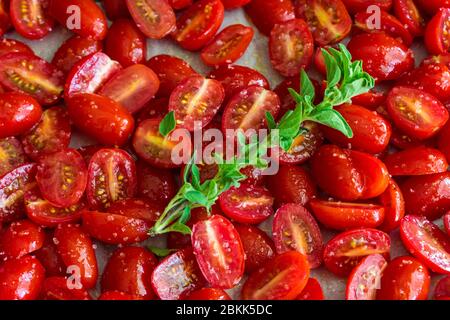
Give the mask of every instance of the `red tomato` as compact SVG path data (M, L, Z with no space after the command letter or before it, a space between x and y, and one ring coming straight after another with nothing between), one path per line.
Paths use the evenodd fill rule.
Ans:
M290 251L279 255L275 257L249 276L242 289L241 298L244 300L293 300L303 291L308 281L310 271L306 256L294 251Z
M91 38L95 40L103 40L106 36L108 27L106 18L103 12L94 0L51 0L48 11L50 16L56 19L59 23L80 36L87 38ZM82 18L74 19L74 15L82 15Z
M382 275L388 264L385 258L379 254L371 254L364 258L352 271L347 282L346 291L346 300L375 300L377 292L379 288Z
M125 0L130 13L137 26L146 37L153 39L161 39L170 33L175 29L176 19L174 11L166 1L154 0L145 0L141 1L131 0Z
M427 299L430 283L430 276L426 266L414 258L404 256L406 257L397 257L388 264L383 273L381 280L381 288L377 294L377 300L425 300Z
M102 149L93 156L89 165L88 172L88 182L86 190L87 197L91 208L97 209L106 209L114 202L120 200L135 197L137 186L136 168L134 160L127 152L119 149Z
M353 130L354 138L347 138L341 133L328 127L323 126L321 129L327 139L340 146L356 150L373 154L376 154L384 151L389 143L392 131L390 123L376 112L353 104L349 105L346 105L335 108L344 118Z
M14 137L9 137L7 138L0 139L0 177L4 175L14 169L26 163L27 159L23 149L22 145L19 140Z
M192 76L182 81L174 90L170 97L168 109L175 112L175 117L177 120L177 125L190 131L198 130L199 128L195 126L195 122L199 122L202 128L210 123L218 111L224 99L225 94L222 85L218 81L204 78L201 76Z
M449 159L450 161L450 139L448 139L448 138L450 134L450 122L448 121L446 125L442 128L438 135L437 145L439 150L444 154L448 162Z
M251 129L257 130L266 127L266 113L270 112L275 119L280 109L280 102L278 96L273 91L267 90L259 86L250 86L242 90L233 96L229 101L223 113L222 122L222 130L224 133L228 129L240 129L244 131Z
M198 265L194 254L192 248L186 248L171 255L164 259L153 271L151 279L153 289L160 299L165 300L178 300L191 292L200 288L206 285L206 281L203 276Z
M411 137L423 140L432 136L445 125L449 118L449 113L443 104L431 95L416 89L405 87L395 87L390 92L387 99L387 109L391 118L397 127ZM418 104L422 108L415 108Z
M412 215L407 215L401 220L400 232L401 238L403 243L410 253L419 259L433 271L437 273L446 274L450 274L450 240L444 232L431 222L424 217Z
M436 14L439 9L443 7L450 8L450 1L448 0L416 0L418 6L430 14Z
M234 187L220 195L219 203L224 213L227 217L240 223L253 224L259 224L266 220L274 213L273 206L274 199L268 190L263 187L241 184L239 188Z
M63 74L52 65L40 58L30 54L21 52L15 52L3 55L0 59L0 83L6 90L23 92L28 94L34 98L41 104L46 105L50 105L54 103L59 99L63 89Z
M7 4L6 0L0 0L0 36L1 36L8 31L11 25L10 20L10 16L9 18L8 12L9 0Z
M39 296L45 275L45 270L39 261L35 258L31 256L25 256L18 259L10 259L0 265L0 300L35 300Z
M277 210L272 226L273 236L277 252L279 254L294 250L299 252L307 256L309 264L311 268L316 268L320 266L322 262L323 241L319 226L312 215L303 206L296 204L286 204Z
M232 300L228 294L223 290L222 289L208 288L203 288L198 290L197 290L190 293L186 298L186 300L203 300L201 301L210 300Z
M380 12L379 22L380 24L379 28L374 29L374 25L373 18L374 13L371 11L364 11L356 14L355 17L355 27L365 32L371 33L372 32L378 32L382 31L391 37L396 38L402 41L405 45L410 46L413 41L413 37L402 23L395 17L383 11Z
M16 53L34 54L33 50L27 45L24 43L14 39L1 38L0 41L0 56L2 56L6 54L11 53L18 52Z
M193 0L168 0L168 1L172 8L178 10L178 9L182 9L191 5L192 5Z
M29 39L40 39L46 36L50 32L51 32L54 21L48 15L48 1L44 0L35 1L33 0L10 0L10 13L11 21L16 31L22 36Z
M99 296L98 300L108 300L123 301L136 300L140 300L139 298L122 292L116 291L108 291L103 293Z
M442 54L431 56L426 59L422 61L422 67L423 65L438 64L443 64L447 66L448 67L450 67L450 53L445 53L443 54Z
M445 214L443 219L444 223L444 226L446 230L448 235L450 235L450 213L446 213L448 214Z
M319 282L314 278L309 278L307 283L306 285L299 296L297 296L296 300L324 300L324 296L323 291Z
M108 212L113 214L120 215L133 218L142 220L146 222L151 226L156 222L161 215L164 209L164 206L157 202L150 202L146 199L132 198L134 199L130 199L120 200L115 202L108 208Z
M434 294L434 298L437 300L450 300L450 276L446 276L439 281L436 286Z
M209 66L219 66L233 63L239 59L245 52L253 38L254 32L252 28L239 24L229 26L224 29L205 47L203 49L200 56L204 63Z
M69 300L92 300L91 296L87 290L83 288L72 288L73 284L72 284L70 279L66 279L63 275L58 277L52 277L45 279L42 287L42 291L39 298L42 300L58 300L62 301Z
M138 156L153 166L160 168L173 168L180 167L183 163L175 163L172 154L174 152L174 148L181 145L181 153L176 153L177 161L182 159L187 160L191 158L191 147L192 149L190 138L188 135L182 135L175 138L173 134L169 134L167 137L163 137L159 132L159 125L162 120L161 118L156 118L154 119L149 119L142 122L138 125L133 138L133 146Z
M138 196L147 198L151 202L160 204L165 207L175 195L177 191L177 186L174 175L170 171L161 169L156 169L142 162L138 162L137 167L138 192Z
M311 208L315 216L322 224L328 228L338 230L354 229L359 227L366 228L375 228L380 226L384 219L385 213L385 208L379 205L355 203L336 202L330 201L312 200L310 203Z
M83 58L73 66L67 77L65 85L65 100L79 93L94 93L98 91L111 77L122 69L121 65L117 62L112 60L105 53L97 52Z
M82 36L75 35L64 42L59 48L54 55L52 60L52 64L56 66L60 70L66 74L68 74L75 64L84 58L90 55L101 51L103 46L101 41L80 37Z
M312 59L314 48L314 40L306 22L300 19L295 19L275 24L270 34L269 45L270 60L273 67L281 74L286 77L298 75L302 69L308 67Z
M425 20L413 0L394 0L394 6L393 8L395 15L398 19L406 28L410 32L413 37L420 36L424 35L425 25Z
M389 11L392 5L392 0L342 0L349 12L353 14L362 11L366 11L369 6L374 5L387 12Z
M222 216L215 215L206 220L197 222L194 226L192 232L192 243L195 255L201 271L208 282L211 286L223 289L229 289L234 287L241 280L244 273L244 250L238 233L232 224Z
M158 92L158 96L163 97L169 97L174 89L178 86L180 82L191 76L198 75L198 74L188 63L181 59L173 56L165 55L157 55L148 60L147 65L150 68L156 73L160 81L160 87Z
M298 0L296 3L296 14L307 22L313 35L315 42L321 46L339 42L347 36L351 30L352 22L350 15L341 0Z
M23 196L25 192L36 186L35 180L36 170L36 164L25 164L11 171L0 178L0 223L9 222L16 220L23 216L24 210Z
M150 100L146 105L144 105L141 109L137 114L136 119L136 121L138 124L144 121L145 120L155 118L163 118L168 112L168 99L166 98L158 98Z
M200 0L189 7L177 20L177 28L173 35L173 37L178 44L183 48L187 50L194 51L200 50L202 48L213 38L223 22L224 14L224 6L220 0Z
M415 138L412 138L407 135L399 130L395 127L393 127L393 129L390 144L394 147L401 150L404 150L418 147L423 146L425 145L423 144L431 141L429 140L422 141ZM434 137L432 137L431 140L432 142Z
M66 149L69 145L71 137L71 128L69 116L66 109L62 107L52 107L44 111L40 120L35 126L24 135L22 137L22 141L25 153L31 158L37 161L41 157Z
M389 36L383 33L363 33L353 37L348 44L348 49L352 55L353 60L361 60L366 71L379 81L398 79L404 73L414 68L414 57L413 52L400 41Z
M399 80L398 85L412 87L412 88L424 91L432 95L443 103L447 103L450 102L450 67L442 63L426 63L406 74Z
M35 99L28 95L17 92L12 92L8 93L0 93L0 138L5 138L11 136L19 135L25 133L35 125L39 120L42 114L42 109L39 103Z
M294 6L291 0L253 0L245 7L245 11L250 18L253 23L255 24L259 31L266 35L269 35L275 24L290 20L295 18Z
M407 214L417 214L426 216L428 219L433 220L437 219L450 209L450 194L449 190L450 182L450 172L441 173L422 176L411 177L402 184L401 187L405 201Z
M439 54L448 52L450 49L450 8L442 8L430 21L427 25L424 37L425 44L427 49L429 53L434 54Z
M8 259L12 259L19 258L27 254L37 251L43 246L44 242L45 234L41 227L38 226L28 220L21 220L11 223L0 235L0 256L4 255Z
M58 252L67 268L67 272L79 277L80 280L83 286L87 289L93 288L97 282L98 272L97 262L94 249L93 244L87 233L82 230L80 226L71 224L64 224L58 226L55 232L54 239Z
M317 192L316 187L308 172L301 167L290 165L281 165L277 174L273 175L267 177L267 187L275 198L278 207L284 204L293 203L297 203L301 205L306 205L311 199L315 197Z
M58 276L62 276L66 274L66 269L63 262L61 257L57 251L57 248L54 242L54 232L46 232L44 243L41 249L35 252L34 254L44 267L45 271L47 277Z
M151 275L158 263L157 259L153 254L144 248L136 247L124 247L116 250L108 261L103 274L101 284L102 292L113 291L117 290L128 294L140 297L146 300L154 299L155 295L152 290L151 281Z
M398 228L401 220L405 214L405 202L400 188L394 180L390 179L389 185L385 192L381 195L379 199L380 203L384 206L385 210L385 217L380 229L386 232L392 231Z
M105 11L108 18L113 21L120 18L128 18L130 15L127 5L125 0L102 0L103 7Z
M275 256L275 247L273 242L271 238L264 232L258 228L254 226L244 225L236 225L235 227L239 234L244 249L245 255L245 272L249 274L257 270L268 261Z
M381 161L373 156L357 151L342 149L333 145L326 145L321 147L312 159L311 164L312 172L320 188L329 194L342 200L352 201L360 199L369 199L380 195L387 189L389 182L389 175L386 167Z
M386 100L387 94L383 92L379 92L372 90L368 92L357 96L353 98L352 99L352 103L358 105L371 109L375 109L384 104Z
M94 138L101 143L108 145L123 145L128 139L134 128L134 120L129 112L117 102L109 98L93 94L78 94L66 100L70 117L74 123L81 131Z
M387 258L389 257L390 245L390 237L385 233L376 229L364 228L351 230L339 234L329 241L326 245L324 251L324 260L326 268L337 276L344 277L348 276L354 267L359 264L362 259L367 256L373 254L380 254Z
M118 72L107 81L98 93L99 94L110 98L121 104L125 109L131 113L134 113L138 111L154 97L159 88L159 80L156 74L149 68L141 64L137 64L129 67Z
M387 156L383 160L389 172L392 176L413 175L423 175L437 173L446 172L449 166L444 155L439 151L435 149L426 147L418 147L401 151Z
M57 207L69 207L78 203L83 195L87 184L87 168L83 158L75 149L67 149L48 155L44 156L39 159L36 177L37 184L44 198Z
M257 85L269 90L270 86L268 81L263 75L255 70L243 66L235 65L226 65L218 68L214 70L209 74L209 78L214 79L220 82L224 88L225 92L225 100L226 102L236 94L247 87Z
M117 19L111 26L105 40L105 53L112 59L119 62L122 66L127 67L131 65L144 62L147 52L147 47L146 38L131 20L127 19Z

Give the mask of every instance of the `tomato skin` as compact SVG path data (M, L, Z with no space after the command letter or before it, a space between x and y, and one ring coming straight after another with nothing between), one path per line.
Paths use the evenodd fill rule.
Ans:
M117 201L111 204L111 205L108 209L109 213L115 214L142 220L146 222L152 227L161 215L164 210L164 206L159 203L148 202L147 199L131 198Z
M355 266L359 264L362 259L368 255L377 253L383 255L386 259L389 258L390 244L390 237L385 233L375 229L365 228L361 228L343 232L331 239L326 245L324 249L324 262L327 269L339 277L345 277L349 275Z
M106 300L121 301L140 300L138 298L128 294L118 291L108 291L103 293L99 296L98 300Z
M131 20L127 19L117 19L111 26L105 40L105 53L114 60L119 62L122 66L127 67L138 63L142 63L146 58L147 51L146 38Z
M33 98L25 94L13 92L0 94L0 138L5 138L11 136L16 136L25 133L37 123L41 117L42 113L42 109L39 103Z
M430 276L426 266L414 258L405 256L406 257L398 257L389 262L383 273L381 280L381 288L377 294L377 300L425 300L427 299L430 283Z
M306 22L301 19L294 19L288 21L277 23L271 31L269 41L269 46L270 60L273 67L281 74L286 77L299 75L301 69L308 67L312 59L314 48L314 40ZM292 46L292 49L285 49L291 46Z
M151 58L146 64L146 65L156 73L160 81L160 87L158 91L158 97L170 97L171 93L178 85L182 81L191 76L198 75L198 73L185 61L177 57L172 56L168 55L158 55Z
M449 34L450 30L450 26L448 25L448 21L450 18L450 7L448 8L441 8L436 14L428 23L425 32L424 39L426 47L429 53L434 54L441 54L447 53L450 48L450 38Z
M294 300L300 294L307 284L310 272L308 262L305 256L300 253L293 251L289 251L275 257L249 276L242 289L241 296L242 300ZM269 288L264 287L270 283ZM272 283L275 279L276 283Z
M200 0L195 3L186 10L177 20L177 31L173 32L173 37L180 46L186 50L195 51L202 49L215 35L222 23L224 18L224 6L220 0Z
M2 154L2 158L0 161L0 177L4 175L14 169L26 163L27 159L20 141L14 137L7 137L9 138L0 139L0 154Z
M3 203L0 207L0 222L2 223L14 221L23 216L24 211L23 194L29 190L36 186L35 180L36 170L36 164L25 164L11 171L0 178L0 203Z
M227 65L219 67L211 72L208 77L216 80L220 82L224 88L225 92L225 103L244 88L257 85L262 87L266 89L271 89L268 81L262 74L255 70L247 67L236 65Z
M7 6L10 4L5 2L7 1L5 0L1 0L0 3L0 36L1 36L9 30L11 26L11 23L7 8Z
M185 300L199 300L203 301L208 300L214 300L218 301L223 300L232 300L230 296L223 290L222 289L208 288L203 288L192 292L187 296Z
M426 217L413 215L407 215L401 220L400 232L401 240L410 253L422 262L434 272L441 274L450 274L450 240L444 232L437 226L433 223L429 221Z
M54 242L54 231L46 231L43 246L37 251L34 254L44 267L46 276L48 277L59 276L64 276L66 273L66 269L63 262L61 257L57 251L57 248Z
M222 216L215 215L207 219L196 223L193 228L191 238L195 256L203 275L211 286L223 289L229 289L234 287L241 279L244 273L244 250L238 233L232 224ZM220 252L217 252L216 245L220 246ZM220 259L219 254L223 254ZM210 237L214 234L214 238Z
M450 132L450 122L447 122L446 124L441 130L438 135L437 145L439 150L440 151L444 154L448 162L450 159L450 140L446 138L449 136Z
M450 193L447 191L450 184L450 173L446 172L442 173L412 177L407 180L400 186L405 200L407 214L416 214L426 216L428 219L433 220L437 219L443 215L446 211L450 210Z
M373 254L366 257L354 268L348 279L346 289L346 300L375 300L376 298L377 291L382 275L388 264L385 258L379 254Z
M401 220L405 214L405 202L400 188L394 180L390 178L389 186L383 194L379 198L379 202L384 206L385 210L385 217L383 222L379 229L388 232L392 231L398 228L400 224Z
M250 18L253 23L255 24L259 31L268 36L275 24L286 21L288 21L295 18L294 6L291 0L254 0L245 6L245 11ZM270 11L270 15L266 14Z
M13 259L23 257L23 256L38 250L43 246L44 242L45 234L41 227L38 226L28 220L21 220L12 223L0 234L0 256L4 255L6 258Z
M353 36L347 47L351 54L354 60L363 60L364 69L378 81L393 80L397 79L403 74L414 68L414 57L413 52L400 41L389 36L383 33L365 33Z
M352 99L352 103L358 105L362 106L369 109L373 109L377 108L385 103L387 95L383 92L378 92L374 90L372 90L368 92L357 96Z
M378 205L336 202L330 201L323 201L314 199L310 202L310 206L316 218L325 226L330 229L339 230L353 229L358 227L367 228L376 228L384 221L385 211L384 207Z
M17 32L22 36L29 39L40 39L46 36L52 29L54 22L48 15L47 6L48 5L47 1L37 1L11 0L9 5L10 7L10 15L12 24Z
M314 37L316 43L321 46L338 42L345 38L350 32L352 24L352 20L346 8L341 0L298 0L296 3L296 10L297 16L301 17L307 22Z
M317 189L315 184L311 178L309 173L301 167L290 165L282 165L276 175L266 177L267 187L275 198L277 207L278 207L284 204L293 203L297 203L301 205L306 205L309 201L315 197L317 193Z
M142 162L137 162L138 196L145 198L152 202L161 204L162 206L166 206L175 195L177 191L177 185L174 176L170 170L156 169Z
M349 124L353 131L353 138L347 138L341 133L328 127L322 126L321 129L327 139L337 145L368 153L375 154L379 153L385 150L390 140L392 129L390 123L377 113L356 105L350 104L352 105L346 105L335 108L345 119Z
M124 247L116 250L110 258L105 268L102 278L101 284L102 292L113 291L120 291L132 295L140 297L145 300L150 300L156 298L152 289L151 282L151 274L159 262L154 255L146 249L138 247Z
M169 3L172 8L176 10L182 9L190 6L191 5L192 5L193 0L168 0Z
M26 44L15 39L4 38L0 38L0 56L10 53L18 52L19 53L34 54L33 50L27 45Z
M299 296L297 296L295 300L312 300L316 301L325 300L322 288L319 282L314 278L309 278L307 283L306 285Z
M220 195L219 199L219 203L225 215L229 218L240 223L253 224L259 224L266 220L274 213L272 205L274 200L271 194L266 188L244 184L241 184L239 188L234 187Z
M155 95L159 88L160 83L156 74L149 68L141 64L135 64L117 72L107 81L98 93L100 95L106 96L114 100L123 106L129 113L136 113L150 101Z
M194 255L192 248L186 248L175 253L165 258L153 271L151 279L153 289L160 299L165 300L178 300L189 294L191 292L201 288L207 284L200 270Z
M134 126L134 119L126 109L112 99L98 95L85 93L87 94L78 94L66 100L68 108L69 114L74 123L81 131L94 138L101 143L107 145L122 145L127 141L133 130Z
M446 231L449 236L450 234L450 213L446 213L448 214L445 214L443 220L444 222L444 226Z
M369 6L374 5L378 6L381 10L383 10L387 12L391 9L392 4L392 0L342 0L342 1L345 5L348 11L352 14L354 14L361 11L366 11Z
M166 98L157 98L151 100L141 108L141 110L137 113L136 118L136 123L138 124L144 121L145 120L155 118L163 118L168 112L168 99Z
M419 7L427 12L427 13L432 15L437 13L438 12L440 8L444 7L446 8L450 8L450 1L448 0L428 0L430 1L422 0L418 0L416 1Z
M445 157L441 152L435 149L426 147L418 147L405 150L389 155L383 159L383 161L388 169L389 173L393 176L414 175L422 175L446 172L449 166Z
M72 224L65 224L57 226L54 236L54 241L57 247L58 252L67 268L71 266L77 266L80 271L80 280L83 286L87 289L93 288L97 282L98 272L98 267L93 244L88 234L83 231L80 226Z
M202 49L200 57L205 64L209 66L219 66L233 63L239 59L246 51L253 38L254 32L252 28L240 24L236 24L227 27L218 34L207 46Z
M70 289L69 286L70 280L62 276L57 276L53 277L46 278L44 282L42 287L42 291L39 298L41 300L57 300L61 301L78 300L76 301L85 300L92 300L92 298L87 290L83 288L77 289L78 288Z
M450 300L450 276L446 276L439 281L436 286L434 294L434 298L437 300Z
M64 42L58 49L54 55L52 60L52 64L56 66L60 70L66 74L68 74L75 64L87 56L101 51L103 46L101 41L80 37L82 36L75 35Z
M0 283L2 288L0 291L0 300L34 300L38 298L45 276L45 271L42 265L36 258L28 255L18 259L10 259L0 265Z
M103 40L106 36L108 28L106 18L103 12L98 5L94 1L78 0L50 0L48 11L50 16L56 19L61 24L80 36L87 38L91 38L95 40ZM69 22L74 18L70 17L74 13L71 6L78 6L79 10L83 13L83 17L80 20L80 26L70 28Z
M102 0L103 7L105 11L106 15L109 19L109 20L114 21L117 19L122 18L126 18L130 17L130 14L125 0Z
M413 37L422 36L425 30L425 20L413 0L394 0L393 7L394 12L399 21L405 25L406 29L410 32Z
M258 269L262 265L264 265L268 261L275 256L275 247L273 242L271 238L264 232L258 228L254 226L244 225L234 225L241 239L245 254L245 273L250 274Z

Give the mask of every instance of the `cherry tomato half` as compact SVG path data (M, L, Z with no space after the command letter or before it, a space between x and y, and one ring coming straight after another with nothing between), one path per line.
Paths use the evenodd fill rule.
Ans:
M296 300L313 300L317 301L320 300L324 300L324 296L322 288L319 282L314 278L309 278L307 283L300 295L296 297Z
M27 254L34 252L40 249L44 245L45 234L42 228L33 223L28 220L19 220L11 223L0 235L0 257L3 256L8 259L14 259L22 257Z
M35 252L34 254L41 263L45 269L45 273L47 277L60 276L64 276L66 273L66 269L63 262L61 257L57 251L57 248L54 242L54 233L52 230L51 232L47 231L45 235L44 243L41 249Z
M151 202L166 206L170 200L174 197L177 191L177 185L174 176L171 171L162 169L156 169L142 162L137 162L137 169L138 191L138 196L147 198Z
M437 14L431 19L426 28L424 38L426 47L429 53L434 54L439 54L448 52L450 48L450 8L441 8Z
M379 197L380 203L384 206L385 210L385 217L380 229L386 232L389 232L399 227L401 219L405 216L405 202L400 188L394 180L390 179L389 185L385 192Z
M250 18L253 23L255 24L259 31L266 35L269 35L275 24L290 20L295 18L294 6L291 0L253 0L245 6L245 11ZM270 14L266 13L270 12Z
M83 300L93 300L89 293L85 288L69 288L73 286L71 280L66 278L62 276L57 276L53 277L46 278L43 284L41 294L39 298L43 300L57 300L61 301L76 300L78 301Z
M438 13L439 9L443 7L450 8L450 1L448 0L416 0L416 2L420 8L424 10L426 12L432 15Z
M14 39L2 38L0 40L0 56L10 53L19 52L19 53L34 54L33 50L27 45L24 43Z
M4 175L14 169L26 163L27 160L23 149L22 145L19 140L14 137L9 137L7 138L0 139L0 177Z
M406 29L410 32L412 36L420 36L424 34L425 28L425 19L413 0L394 0L393 8L395 15L401 23L405 25Z
M397 152L389 155L383 159L389 172L392 176L413 175L423 175L437 173L446 172L449 166L443 153L435 149L426 147L418 147Z
M40 39L47 35L52 30L53 20L48 15L48 1L42 0L37 1L31 0L10 0L10 13L11 21L16 31L25 38L32 39Z
M444 226L446 230L448 235L450 235L450 213L448 213L446 214L445 215L443 219L444 223Z

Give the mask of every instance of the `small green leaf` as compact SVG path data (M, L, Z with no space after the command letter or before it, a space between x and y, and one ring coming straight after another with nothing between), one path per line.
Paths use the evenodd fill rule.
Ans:
M269 129L271 130L275 129L277 125L276 124L275 120L270 112L267 111L266 114L266 119L268 126Z
M306 97L309 97L308 100L310 102L314 101L315 95L315 90L314 86L305 70L303 68L301 71L301 94Z
M158 257L163 258L168 256L172 253L178 251L175 249L169 249L156 247L150 246L149 245L148 250L149 250L153 253Z
M179 220L180 223L185 224L190 220L191 216L191 208L188 206L187 205L183 211L182 215Z
M288 90L290 94L296 103L299 104L303 102L304 100L301 94L296 91L293 89L292 88L288 88Z
M204 206L208 204L208 200L206 196L201 192L197 190L193 189L189 190L184 193L184 196L189 202L199 204L203 206Z
M311 115L311 120L319 123L339 131L347 137L352 139L353 135L353 131L349 125L339 112L333 109L324 110L313 115Z
M341 71L337 61L336 60L327 50L323 49L322 50L322 51L325 61L327 73L327 86L328 88L337 86L338 85L341 79Z
M200 172L198 166L194 163L191 168L191 175L192 185L197 189L201 188L200 187Z
M189 235L193 232L192 231L187 225L176 222L166 229L166 233L171 232L175 232L180 233L185 235Z
M160 123L159 128L159 133L165 137L169 134L175 129L176 125L176 123L174 111L171 111L166 115Z

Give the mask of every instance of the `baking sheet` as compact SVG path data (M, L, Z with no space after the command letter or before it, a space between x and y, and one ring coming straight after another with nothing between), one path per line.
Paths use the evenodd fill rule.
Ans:
M245 54L236 64L247 66L257 70L267 77L273 89L282 79L270 65L267 46L268 38L259 33L255 27L255 37ZM194 54L182 49L170 40L148 40L148 58L160 54L169 54L182 58L191 64L195 70L205 75L209 72L209 68L202 63L198 54ZM7 34L6 37L14 38L24 42L34 49L35 53L46 60L51 61L54 53L64 40L73 35L68 31L59 27L45 38L38 41L31 41L23 38L15 33ZM328 271L323 267L311 271L311 276L317 278L322 286L326 299L345 299L345 293L346 279L338 278ZM252 25L242 9L238 9L225 12L225 18L222 28L232 24L240 23L246 25ZM115 247L95 243L100 272L103 270L109 256ZM392 243L391 256L394 257L408 254L400 240L398 230L391 234ZM71 146L76 148L80 146L92 144L92 140L75 133ZM416 53L417 64L426 56L425 50L421 47L420 43L416 43L412 47ZM146 240L143 245L161 246L166 244L164 238ZM270 234L271 226L271 219L261 225L261 229ZM336 233L322 229L324 240L327 241ZM240 289L239 286L228 293L234 298L238 298ZM434 287L437 280L441 277L434 275L432 281L432 286L430 290L430 296L434 291ZM99 294L99 286L92 292L95 297ZM438 221L438 225L442 227L442 221Z

